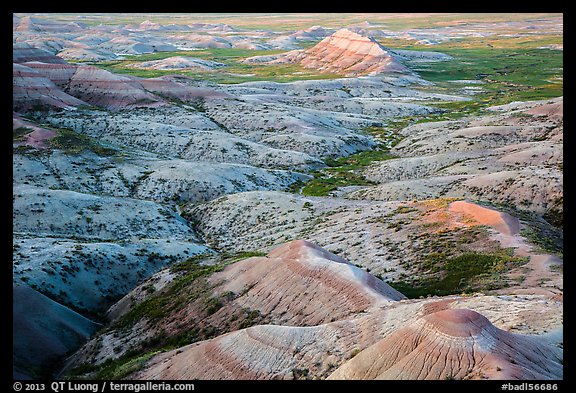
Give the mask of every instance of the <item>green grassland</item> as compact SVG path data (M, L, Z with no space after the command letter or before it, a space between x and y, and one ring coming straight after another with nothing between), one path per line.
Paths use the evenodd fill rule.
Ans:
M488 105L495 105L508 103L517 100L536 100L557 97L563 95L563 55L561 51L545 49L518 49L485 47L481 48L452 49L447 48L440 51L455 57L452 61L431 64L426 66L419 66L416 70L421 77L429 81L436 83L438 87L448 90L453 86L448 85L449 81L460 80L481 80L485 83L479 86L487 92L478 96L476 101Z
M306 196L326 196L339 187L350 186L361 186L374 185L375 183L368 180L356 170L379 161L391 159L395 157L384 146L373 150L363 151L338 159L326 159L325 161L328 167L311 172L313 178L305 182L297 182L291 185L291 190L297 191Z
M478 39L459 39L432 46L414 45L412 41L396 39L377 39L382 45L394 48L416 50L432 50L441 52L452 56L455 60L429 63L406 63L424 79L436 83L428 89L440 90L449 93L459 86L449 81L462 80L481 80L485 83L480 86L487 92L479 95L472 106L480 104L484 106L506 103L516 100L532 100L556 97L563 94L563 51L537 48L552 44L562 44L562 37L555 35L536 35L529 37L490 37ZM280 82L315 79L335 79L343 76L335 74L326 74L294 64L246 64L241 61L252 56L280 54L280 50L254 50L231 48L214 48L189 51L157 52L148 54L128 56L121 60L98 62L95 65L113 72L147 78L179 73L196 79L219 83L237 83L266 80ZM189 56L223 63L227 66L211 70L154 70L133 68L139 62L163 59L174 56ZM303 47L309 47L315 44L314 40L303 43ZM467 104L457 103L462 106Z
M189 51L157 52L147 54L128 56L121 60L98 62L93 64L111 72L145 78L150 78L176 74L188 76L200 80L224 84L238 83L256 81L292 82L297 80L328 79L340 78L342 75L321 73L313 69L308 69L296 64L253 64L241 63L244 59L254 56L278 54L284 52L277 50L254 50L231 48L212 48L208 49ZM132 67L137 63L168 58L175 56L188 56L223 63L227 66L210 70L164 70L140 69Z
M503 252L489 254L470 252L450 258L428 258L427 262L428 268L437 275L419 279L415 279L409 282L401 281L388 283L409 298L415 298L429 296L441 296L461 293L468 294L475 292L502 288L507 286L503 274L527 262L527 258L515 257Z
M258 30L263 29L277 31L289 31L309 28L316 25L333 28L339 28L368 21L373 24L380 24L387 29L394 31L401 31L409 29L438 27L487 22L495 23L499 22L522 21L552 17L561 17L562 13L426 13L422 12L412 13L339 13L331 12L315 13L311 12L291 13L241 13L220 12L216 13L108 13L61 14L51 13L50 18L56 20L70 22L80 22L87 25L136 24L149 20L155 23L183 25L198 23L223 23L247 30ZM26 14L15 14L21 16Z
M400 122L386 127L378 127L374 126L363 129L362 132L373 136L380 143L372 150L361 151L348 156L335 159L327 157L324 161L328 167L310 172L313 178L305 182L299 181L290 186L290 190L308 196L326 196L340 187L349 186L366 186L376 184L368 180L358 172L360 169L379 161L389 160L396 157L390 151L389 147L393 146L399 142L400 138L397 133L398 127L405 123Z
M472 102L443 103L438 107L446 109L456 115L464 115L460 111L475 111L488 106L504 104L515 101L537 100L563 96L563 51L540 48L550 45L563 43L563 37L559 35L535 35L528 37L512 37L495 35L491 37L459 39L431 46L415 45L406 40L392 39L382 39L378 41L383 45L392 48L415 50L432 50L453 56L453 60L431 63L406 63L409 67L415 71L424 79L435 84L428 89L449 93L464 85L451 82L463 80L480 80L485 83L478 85L486 92L476 95Z
M137 55L126 56L124 60L138 62L145 61L159 60L175 56L187 56L194 57L233 64L237 60L253 56L278 54L284 52L281 50L256 50L232 48L206 48L208 49L170 51L156 52Z
M391 136L398 142L395 132L408 125L423 122L457 119L469 115L479 115L484 113L487 107L509 103L513 101L542 100L557 97L563 95L563 51L537 48L545 45L562 43L561 37L541 36L532 40L513 38L506 38L487 40L465 40L436 45L432 49L452 56L454 60L428 63L414 63L410 65L424 79L435 83L420 89L449 94L458 94L457 90L466 84L451 82L462 80L482 80L483 84L479 85L483 90L469 101L441 102L427 103L441 110L441 112L425 116L414 116L391 122L384 128L364 131L382 140ZM357 185L363 186L373 184L358 173L357 169L377 161L394 158L387 148L382 145L373 150L354 154L346 158L334 162L326 161L329 167L311 173L314 177L307 182L295 184L291 189L312 196L326 196L339 187ZM403 45L395 45L404 49L419 50L432 50L428 47L407 45L405 40ZM383 130L394 133L384 135Z

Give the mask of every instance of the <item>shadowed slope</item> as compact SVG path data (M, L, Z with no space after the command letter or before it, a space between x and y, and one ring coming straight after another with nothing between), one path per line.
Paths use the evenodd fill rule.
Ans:
M85 340L98 328L97 324L26 286L13 286L13 368L13 378L18 379L24 379L35 378L34 371L42 368L53 367L58 360Z
M45 50L34 47L29 44L20 42L13 44L13 63L19 63L35 61L44 63L59 64L66 64L66 61L59 57Z

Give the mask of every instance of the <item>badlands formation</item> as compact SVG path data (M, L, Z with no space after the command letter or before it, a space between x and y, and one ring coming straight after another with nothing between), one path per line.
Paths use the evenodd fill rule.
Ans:
M312 68L322 72L329 72L342 73L346 76L354 76L376 74L387 72L398 72L407 73L411 72L383 47L372 38L365 37L347 29L341 29L321 41L312 48L304 50L296 50L285 53L270 62L272 63L285 62L299 63L306 68ZM250 58L246 61L255 61L259 58Z
M439 87L419 75L415 69L458 60L442 51L397 49L381 45L379 39L408 39L424 45L496 31L530 31L501 22L411 30L402 34L368 22L337 29L316 24L290 32L243 28L221 22L168 23L145 18L133 23L95 23L17 14L13 17L13 378L18 379L64 378L133 379L443 379L559 380L563 378L563 97L513 102L445 119L446 108L472 106L481 90ZM225 74L231 65L228 52L239 69L272 70L278 69L316 72L317 78L288 81L256 80L240 83L212 83L190 73ZM307 194L307 185L336 178L339 172L362 182L337 187L322 195ZM544 19L531 21L533 28L557 35L556 25ZM387 157L359 165L364 157L385 151ZM120 74L114 66L125 60L127 72ZM352 160L352 170L337 166L342 160ZM220 54L210 60L202 57L207 51Z

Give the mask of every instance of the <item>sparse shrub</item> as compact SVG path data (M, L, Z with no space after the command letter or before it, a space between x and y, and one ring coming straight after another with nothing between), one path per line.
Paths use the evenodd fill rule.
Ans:
M309 374L309 370L307 369L294 368L291 370L292 372L293 379L307 379L307 378Z
M207 301L207 311L208 315L211 315L218 311L223 305L219 298L209 298Z

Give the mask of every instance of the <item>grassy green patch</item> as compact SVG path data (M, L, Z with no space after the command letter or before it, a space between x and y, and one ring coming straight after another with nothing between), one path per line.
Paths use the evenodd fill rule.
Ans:
M188 76L196 79L225 84L239 83L253 81L265 81L288 82L302 80L332 79L341 77L341 75L320 73L314 69L305 68L297 64L257 64L242 63L243 60L249 57L263 55L274 55L284 52L280 50L253 50L233 48L212 48L192 51L156 52L147 54L128 56L124 59L120 60L97 62L93 64L114 73L125 74L145 78L159 77L164 75L177 74ZM222 63L226 66L208 70L198 70L194 69L184 70L158 70L134 68L135 64L146 61L159 60L176 56L188 56Z
M538 247L541 251L557 255L561 257L563 256L563 239L555 234L548 231L544 228L536 226L526 226L521 229L520 234Z
M129 352L122 356L116 359L108 359L100 365L90 364L83 364L74 368L67 373L66 377L73 379L82 376L90 375L90 379L101 380L118 380L122 379L130 374L140 370L144 367L145 363L161 351L157 350L142 354L138 354L133 352Z
M123 59L126 61L133 61L140 62L158 60L179 56L182 57L193 57L208 60L226 63L226 62L231 63L236 60L243 59L248 57L264 55L272 55L282 53L282 50L255 50L236 48L205 48L207 49L195 50L191 50L156 52L145 54L127 56Z
M478 86L486 91L475 96L474 101L447 103L441 103L438 107L444 109L454 117L463 111L473 113L489 106L505 104L514 101L539 100L553 98L563 95L563 55L562 51L536 49L534 45L529 47L527 42L495 45L481 40L481 45L471 45L468 41L464 42L439 45L434 49L455 57L451 61L414 65L417 72L425 79L436 83L435 88L445 89L448 93L457 86L449 81L460 80L483 80L484 84ZM549 41L544 40L536 45L541 45Z
M381 142L375 149L358 152L345 157L324 159L327 167L322 169L311 172L313 178L305 182L299 181L291 185L289 190L293 192L298 192L307 196L326 196L331 192L340 187L351 186L364 186L376 184L368 180L362 175L358 173L358 170L377 162L395 158L395 156L389 151L389 147L395 145L401 139L396 132L396 127L385 128L379 127L369 127L363 130L365 133L369 133L377 137Z
M443 113L431 115L417 120L422 122L457 119L463 116L483 114L486 107L505 104L515 101L540 100L563 96L563 51L538 48L552 44L562 44L562 35L542 35L527 37L501 36L497 35L481 38L461 38L434 45L432 50L451 55L454 60L424 63L407 61L408 66L414 70L424 79L435 83L435 86L426 86L421 89L448 94L457 93L465 84L452 82L463 80L480 81L485 82L475 86L485 90L473 96L471 101L428 103L444 111ZM407 40L382 38L378 40L381 44L395 48L414 50L428 50L432 48L414 44Z
M155 292L145 300L135 306L115 323L115 327L119 328L123 328L131 326L138 321L144 318L153 323L184 307L190 302L195 300L207 294L209 288L205 280L202 279L216 272L220 271L224 268L224 264L210 265L203 265L199 264L199 257L194 257L180 263L171 266L171 271L183 274L176 279L168 286L164 290ZM191 283L195 284L191 291L180 292L182 289L189 287Z
M48 141L51 147L63 150L68 154L78 154L88 150L102 156L110 156L116 154L115 150L102 146L99 141L94 138L76 132L68 129L58 129L56 135Z
M155 351L141 355L124 357L113 360L109 359L104 363L102 368L95 374L95 379L102 380L118 380L123 378L134 372L138 371L144 367L145 363L161 351Z
M202 265L199 264L201 261L211 256L211 253L205 253L201 254L195 255L185 260L172 265L170 267L171 272L175 273L180 272L199 272L198 276L203 275L204 271L202 269Z
M241 252L231 253L225 253L221 255L221 260L222 258L223 263L227 264L252 257L262 257L268 255L264 252L258 251L239 251Z
M192 257L171 266L169 270L180 275L173 282L162 290L154 292L146 299L135 306L115 323L115 327L122 328L131 326L138 321L145 318L152 323L156 322L181 309L192 302L201 299L204 303L204 308L208 315L215 313L223 304L221 300L210 295L210 287L206 281L207 277L224 269L227 265L243 259L255 256L263 256L267 254L257 251L247 251L231 254L223 254L218 257L218 263L210 265L200 263L212 254L203 254Z
M420 65L418 73L425 79L434 82L443 82L456 80L479 79L499 84L510 83L526 87L541 87L550 84L548 79L558 76L562 76L563 60L563 53L559 51L543 51L538 49L498 48L485 47L471 49L453 48L437 49L454 57L454 60Z
M540 249L536 252L542 252L554 254L563 258L563 234L562 225L552 221L549 216L551 212L548 212L542 217L531 211L519 209L517 205L513 205L484 201L478 201L479 204L504 212L508 213L513 216L524 222L520 230L520 234ZM563 197L559 197L552 202L550 209L556 208L563 203ZM563 214L557 213L560 217L558 218L563 218Z
M17 127L19 128L13 129L13 140L16 141L20 141L24 139L23 137L27 134L33 131L31 128L25 127Z
M506 272L527 262L526 258L514 257L504 252L489 254L470 252L446 259L442 253L428 255L428 266L430 270L438 272L435 277L416 279L412 281L400 281L388 283L393 287L410 298L433 295L441 296L502 288L508 285L501 275Z
M331 174L329 170L319 171L313 172L314 178L304 183L296 183L291 187L297 187L302 186L301 193L306 196L326 196L333 191L340 187L357 185L361 186L366 185L372 185L376 183L366 180L363 176L347 171L338 171Z
M394 119L390 119L386 127L375 126L371 126L363 128L362 131L363 133L371 136L380 141L382 149L388 149L394 146L400 142L402 138L399 133L402 129L410 124L413 118L409 117L408 118Z
M340 187L351 186L364 186L376 184L368 180L363 176L355 171L375 162L395 158L387 149L377 148L379 149L356 153L346 157L335 159L326 159L327 168L311 172L313 178L305 182L297 182L292 185L290 189L295 192L300 190L301 194L308 196L325 196Z
M384 148L376 148L378 149L358 152L349 156L333 159L329 158L325 160L326 165L330 168L329 171L336 172L340 172L354 170L370 165L377 161L382 161L394 158L396 157Z

